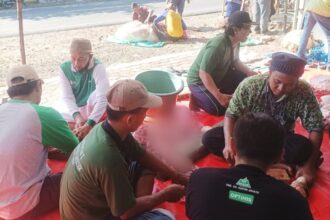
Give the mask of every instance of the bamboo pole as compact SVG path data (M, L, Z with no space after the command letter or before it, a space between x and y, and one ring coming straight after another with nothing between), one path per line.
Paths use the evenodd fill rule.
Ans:
M26 64L26 60L25 49L24 40L23 23L22 9L23 3L22 5L22 0L16 0L17 8L17 17L19 24L19 34L20 46L21 60L22 64Z

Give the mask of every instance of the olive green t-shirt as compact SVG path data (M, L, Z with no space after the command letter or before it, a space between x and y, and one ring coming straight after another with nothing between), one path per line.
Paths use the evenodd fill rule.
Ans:
M232 49L232 45L230 39L223 34L221 34L208 41L204 47L202 48L194 62L189 70L187 80L189 84L201 84L202 82L199 76L199 71L202 70L210 74L217 86L225 76L230 67L234 61L238 59L239 49L239 45Z
M84 219L85 220L103 220L108 216L112 215L118 217L130 208L134 206L136 202L134 192L128 177L128 168L127 159L134 160L138 160L145 152L130 134L119 146L117 141L106 132L101 124L95 126L85 139L79 144L70 157L62 177L60 195L60 207L61 219L66 220Z

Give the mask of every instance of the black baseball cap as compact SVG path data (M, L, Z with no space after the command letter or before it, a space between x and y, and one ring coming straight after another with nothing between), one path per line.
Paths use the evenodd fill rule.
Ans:
M243 24L254 24L251 19L248 12L243 11L237 11L232 14L231 15L228 19L228 23L231 25L235 26L239 26Z

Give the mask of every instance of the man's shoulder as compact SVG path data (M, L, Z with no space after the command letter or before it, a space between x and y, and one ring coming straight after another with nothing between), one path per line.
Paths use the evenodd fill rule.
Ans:
M95 65L102 64L101 60L97 58L94 58L94 61Z
M107 164L111 164L119 162L121 162L123 158L122 157L116 143L103 129L101 124L97 124L91 131L90 134L88 134L82 142L81 145L83 145L84 151L86 152L86 156L88 157L95 162L105 165Z
M297 88L299 89L297 90L311 92L312 90L312 88L308 82L302 79L299 79Z
M296 89L292 92L291 97L292 98L300 103L303 101L308 102L309 102L313 99L315 99L313 90L309 83L304 80L300 79L299 80Z
M299 192L289 185L288 184L270 177L272 179L269 184L268 188L269 194L271 194L273 199L280 203L288 204L288 206L294 207L298 208L297 207L305 205L306 201L306 200Z
M216 179L221 178L227 174L229 172L231 172L227 169L217 168L202 168L193 172L189 181L191 183L196 183L200 184L203 182L208 182Z
M215 37L210 39L206 44L206 47L212 47L216 48L223 47L227 46L227 43L226 38L224 34L220 34L216 36Z
M64 68L70 67L71 69L71 64L72 64L71 60L68 60L64 62L59 66L63 69Z
M51 107L39 105L37 104L30 103L31 107L36 111L40 118L45 119L47 119L49 121L60 120L64 120L60 113L58 111Z
M245 81L250 82L256 82L263 83L269 76L269 74L257 74L259 75L254 75L246 78Z
M241 86L239 87L252 88L253 88L253 91L258 91L258 88L262 87L267 79L268 78L268 74L259 74L261 75L256 75L245 78L241 83Z
M150 10L149 7L145 6L140 6L140 9L144 11L149 11Z

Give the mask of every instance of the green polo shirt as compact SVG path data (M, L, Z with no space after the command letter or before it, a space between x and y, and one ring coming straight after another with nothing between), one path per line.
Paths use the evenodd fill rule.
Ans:
M224 77L231 66L234 60L238 59L239 45L233 49L231 43L230 39L223 34L221 34L208 41L204 47L202 48L194 62L189 70L187 80L189 84L201 84L202 82L199 76L199 71L202 70L210 74L215 83L219 84Z
M242 81L233 95L226 112L226 116L237 118L245 112L251 112L255 113L260 112L264 112L270 114L273 118L281 123L287 131L293 131L297 119L300 118L304 128L310 132L313 131L322 132L323 128L323 117L318 103L309 84L303 80L299 80L295 89L288 95L277 101L272 102L275 106L269 106L265 97L271 93L268 83L269 76L268 74L258 75L249 77ZM282 106L280 110L276 110L276 106L281 106ZM278 114L275 114L270 110L274 110Z
M119 146L117 141L105 131L101 124L97 124L92 130L76 148L70 157L62 177L60 195L60 213L63 220L81 219L88 220L104 220L107 216L112 215L118 217L136 204L134 192L128 177L128 168L127 159L134 160L138 160L145 152L130 134Z

